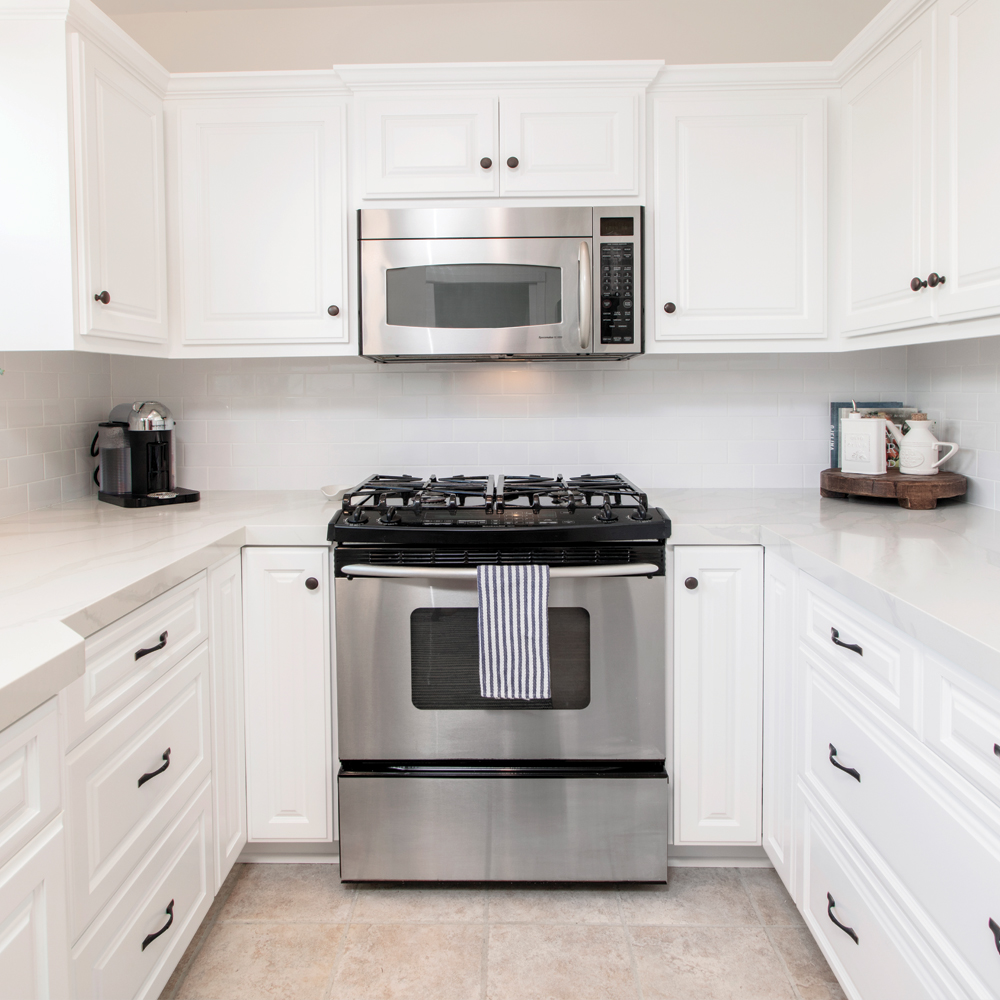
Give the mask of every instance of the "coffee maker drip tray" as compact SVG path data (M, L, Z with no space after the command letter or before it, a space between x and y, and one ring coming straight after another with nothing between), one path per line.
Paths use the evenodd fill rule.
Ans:
M115 494L99 491L98 499L121 507L132 508L149 507L172 504L196 502L200 500L200 491L176 487L168 491L163 491L146 494L129 493Z

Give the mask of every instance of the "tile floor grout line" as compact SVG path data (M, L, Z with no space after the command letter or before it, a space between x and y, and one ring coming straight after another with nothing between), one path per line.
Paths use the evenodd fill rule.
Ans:
M346 922L331 968L326 985L322 994L323 1000L331 1000L335 979L339 964L346 949L347 941L351 927L359 893L357 885L352 885L352 899ZM338 865L338 876L339 874L339 863Z
M642 987L632 943L631 929L625 918L623 902L620 887L616 887L615 893L620 922L624 935L636 992L637 1000L643 1000Z
M743 888L749 899L754 912L769 944L782 967L795 1000L801 1000L801 996L787 963L771 936L769 926L765 922L755 899L749 889L741 868L736 868L737 876Z
M213 901L212 907L217 907L214 915L207 927L200 925L195 935L201 933L201 938L195 950L190 956L182 973L170 994L168 1000L174 1000L178 994L191 969L195 964L217 923L224 909L225 905L238 883L246 873L242 870L237 877L233 879L224 895L220 892ZM223 881L223 888L229 879L229 874Z

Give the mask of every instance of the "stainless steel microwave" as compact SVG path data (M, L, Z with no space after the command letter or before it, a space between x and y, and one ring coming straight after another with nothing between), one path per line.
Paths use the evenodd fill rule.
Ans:
M622 358L643 353L643 208L635 206L620 208L593 207L411 209L359 210L361 354L379 361L472 360L528 359L567 360Z

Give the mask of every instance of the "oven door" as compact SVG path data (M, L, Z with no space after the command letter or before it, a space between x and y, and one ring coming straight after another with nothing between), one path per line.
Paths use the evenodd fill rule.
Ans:
M335 579L339 752L341 761L457 761L461 760L662 761L665 757L665 577L610 576L618 567L560 568L550 579L549 624L552 698L544 703L482 699L479 687L476 577L452 578L442 569L392 567L393 576Z
M362 240L361 246L362 355L395 358L590 354L593 340L592 238L537 238Z

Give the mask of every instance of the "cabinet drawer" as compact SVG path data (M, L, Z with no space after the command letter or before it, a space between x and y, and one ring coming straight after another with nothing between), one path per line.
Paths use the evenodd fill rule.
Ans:
M197 929L212 901L211 838L211 788L207 782L136 870L120 892L74 949L71 959L75 997L86 1000L156 997ZM169 924L167 928L143 949L143 942Z
M56 699L51 700L0 733L0 865L4 864L55 816L60 806L60 754L59 750Z
M901 731L892 734L867 718L813 664L806 670L806 777L809 784L862 847L878 860L879 867L891 869L902 885L906 902L926 925L933 944L957 971L974 982L977 976L996 995L1000 995L1000 955L988 922L1000 922L1000 840L996 835L998 816L978 813L949 779L949 770L926 749Z
M996 804L1000 806L1000 699L994 692L933 656L926 656L925 738L934 749Z
M918 696L920 683L917 647L889 625L872 616L808 576L802 573L802 601L800 609L800 635L837 668L839 674L859 691L912 730L919 731Z
M71 901L71 934L74 939L87 926L210 772L208 651L206 643L183 661L163 679L112 721L67 755L67 783Z
M201 573L89 637L86 642L86 673L64 691L63 704L66 745L71 747L105 723L131 700L207 638L207 575Z
M871 878L864 877L864 869L850 854L850 848L838 839L813 810L806 806L803 825L803 916L849 996L872 1000L936 1000L942 995L928 983L929 975L916 961L914 940L899 932L905 924L891 905L874 890ZM833 917L845 927L839 928Z

